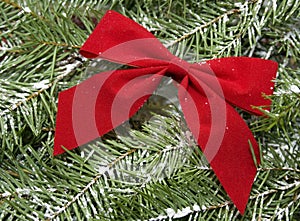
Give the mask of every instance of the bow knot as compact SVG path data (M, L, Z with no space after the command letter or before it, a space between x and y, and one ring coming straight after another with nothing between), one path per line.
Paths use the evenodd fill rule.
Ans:
M173 79L178 82L180 82L184 79L183 78L189 75L189 70L191 66L191 64L186 61L181 59L177 57L175 57L168 63L167 70L168 74Z
M173 79L177 81L177 82L181 82L183 78L189 75L189 70L191 66L191 64L186 61L181 59L177 57L175 57L169 62L167 71Z

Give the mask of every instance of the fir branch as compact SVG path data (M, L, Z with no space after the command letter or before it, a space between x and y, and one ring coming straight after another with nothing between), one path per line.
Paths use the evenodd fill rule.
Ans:
M103 175L108 172L108 170L121 160L125 158L127 156L135 152L136 150L137 149L134 149L130 150L124 154L123 154L107 165L105 170L95 176L80 192L69 201L61 208L59 209L54 213L50 215L49 216L49 221L53 219L62 213L74 203L79 200L81 196L82 196L95 184L96 184L99 179L102 178Z
M226 202L217 205L207 206L200 206L195 204L195 205L181 209L179 210L181 211L168 211L168 209L165 211L169 214L168 215L164 215L162 214L155 218L150 218L149 221L162 220L173 218L177 218L183 216L188 216L191 214L202 213L223 208L228 208L228 206L234 204L230 201L224 201ZM272 195L277 192L281 190L282 191L293 188L293 187L298 186L300 185L300 182L296 182L279 189L273 189L251 196L250 195L250 200L253 200L267 197L268 195ZM294 202L300 198L300 194L296 195L293 201L289 203L287 207L279 210L274 216L273 218L278 217L279 214L283 212L286 208L291 207L291 206Z
M219 16L204 24L198 27L197 27L188 33L187 33L182 36L178 38L172 42L166 45L166 47L170 47L187 38L188 38L193 35L197 32L217 22L224 17L233 14L238 13L242 10L236 9L231 9L231 10Z
M69 64L63 67L64 68L66 69L63 74L58 75L54 81L52 82L43 86L41 89L35 92L28 97L24 100L20 101L19 102L12 105L6 110L4 110L1 114L0 112L0 116L3 116L8 113L15 110L16 109L26 102L27 102L34 98L38 96L42 93L50 88L64 78L69 75L73 73L75 69L83 65L81 61L76 61L72 64Z
M9 0L0 0L3 2L17 9L26 13L28 13L34 17L40 19L44 19L44 18L31 11L28 7L23 7L19 4L13 1Z
M76 49L78 49L82 46L74 45L70 45L66 43L50 42L38 42L41 44L46 45L50 45L69 48Z

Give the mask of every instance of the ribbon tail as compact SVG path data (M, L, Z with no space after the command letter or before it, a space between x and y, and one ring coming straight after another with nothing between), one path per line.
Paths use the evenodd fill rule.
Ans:
M249 143L250 141L256 157L256 163L260 163L258 146L251 132L244 121L234 109L221 97L215 94L209 87L204 84L200 88L196 86L187 76L181 83L179 90L179 99L187 124L220 182L229 196L242 215L244 213L252 186L256 173L256 166L253 159Z
M144 103L152 94L159 84L165 72L165 68L160 67L154 68L145 68L125 70L119 70L97 74L78 85L59 93L58 109L54 145L54 156L65 152L62 146L69 150L85 144L105 134L130 118L134 114L135 114Z
M260 164L259 147L252 133L244 121L239 115L228 103L226 106L226 125L225 132L222 143L217 153L210 164L225 190L242 215L244 213L255 177L257 170L256 165ZM252 150L254 153L254 159L252 155ZM205 150L205 152L210 150Z

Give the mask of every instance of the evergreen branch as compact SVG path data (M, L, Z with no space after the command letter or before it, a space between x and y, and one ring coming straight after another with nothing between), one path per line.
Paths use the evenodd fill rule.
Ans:
M16 49L12 48L0 47L0 51L12 53L20 53L24 52L24 50ZM1 35L1 31L0 33Z
M258 168L257 172L258 171L287 171L300 173L300 169L294 168L280 167L282 168L273 167L275 168Z
M14 7L15 8L21 10L23 10L23 8L18 4L9 0L0 0L3 2Z
M195 28L188 33L187 33L168 44L167 45L166 47L170 47L176 44L177 43L182 41L186 39L205 28L210 26L216 23L220 20L230 15L240 13L244 10L243 8L248 6L257 2L259 0L252 0L244 3L244 4L241 8L243 9L232 9L224 13L204 24L200 26ZM239 38L242 34L242 32L240 32L235 38L235 39ZM224 51L231 46L226 46L224 50L223 51ZM222 50L220 53L219 51L219 55L222 54ZM231 44L233 44L232 42Z
M97 181L111 168L117 163L121 160L128 156L132 154L136 151L136 149L132 149L128 151L120 156L110 163L106 165L106 170L102 171L102 173L97 174L80 192L69 201L62 207L55 212L56 213L51 214L47 220L48 221L52 220L53 219L62 213L74 203L80 199Z
M0 193L0 200L9 198L7 199L11 200L17 196L25 198L28 197L35 192L42 192L42 190L38 188L31 189L27 188L19 188L13 193L8 192L2 193ZM56 193L56 189L50 188L46 189L46 191L54 193L55 191Z
M264 196L272 194L280 191L284 191L300 185L300 181L294 181L296 182L292 183L286 185L282 187L278 187L275 189L268 190L250 197L250 199L254 199Z
M287 209L289 208L299 200L300 200L300 194L298 194L293 198L295 199L291 201L286 207L282 208L278 208L274 215L271 217L274 219L278 217L282 217L282 215L281 214L289 210Z
M195 204L195 205L180 209L177 211L175 211L171 209L166 209L166 212L169 213L168 216L162 215L160 215L157 217L149 219L148 221L153 221L165 219L169 218L178 218L183 215L180 213L184 213L184 217L192 213L203 213L223 208L233 204L232 201L226 201L224 202L216 205L206 206L200 206ZM289 184L281 188L268 190L258 194L251 196L250 195L250 200L259 199L257 198L265 197L269 195L271 195L280 191L283 191L297 186L300 185L300 182L296 182L291 184ZM300 195L296 195L296 196L293 201L288 204L287 207L291 207L291 206L294 202L300 198ZM279 209L279 211L272 217L274 218L278 217L279 214L283 212L286 208L282 208L284 209Z
M76 61L72 64L70 64L65 66L66 70L64 73L56 77L56 79L52 82L46 85L42 88L29 96L24 100L20 101L19 102L12 105L6 110L4 110L1 114L0 112L0 117L3 116L8 113L15 110L16 109L26 102L27 102L34 98L38 96L42 93L50 88L58 82L67 76L74 72L74 70L82 65L82 62L80 61Z
M217 57L221 55L227 50L231 48L231 47L235 45L237 40L241 38L240 37L244 34L243 30L240 30L238 34L235 36L233 40L219 51L216 56Z
M39 42L40 44L47 45L57 46L70 48L77 49L81 48L81 46L77 45L70 45L66 43L50 42L42 41L44 42Z
M125 158L127 156L135 152L137 149L132 149L130 150L124 154L123 154L119 157L117 158L112 162L107 165L108 167L108 169L115 165L117 163L121 160Z
M19 177L19 174L17 172L9 170L6 171L6 172L11 175L15 177ZM25 169L23 169L23 172L29 174L33 174L31 172Z
M265 168L261 168L261 167L257 169L258 173L260 171L264 171L262 172L267 171L265 172L270 171L287 171L300 173L300 169L295 168L281 167ZM197 169L202 170L208 170L212 171L212 168L210 167L204 167L196 166Z
M44 18L31 11L30 9L24 8L22 6L15 2L8 0L0 0L3 2L17 9L27 13L29 12L33 17L38 18L43 20Z
M202 213L213 210L222 208L232 204L232 202L230 201L226 201L226 202L213 206L205 207L207 206L200 206L196 204L195 205L186 207L178 210L179 211L174 211L174 210L170 208L166 209L166 212L169 214L167 215L160 215L157 217L148 219L147 221L153 221L169 219L170 221L173 217L173 219L185 217L193 213Z
M166 45L166 47L170 47L188 38L196 33L201 30L217 22L226 16L233 14L235 14L241 12L241 10L239 9L231 9L231 10L219 16L204 24L198 27L197 27L188 33L185 34L177 39Z

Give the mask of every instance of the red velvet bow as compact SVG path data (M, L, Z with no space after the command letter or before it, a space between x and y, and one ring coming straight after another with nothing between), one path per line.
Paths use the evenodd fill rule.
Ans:
M100 58L135 67L131 69L110 71L95 75L80 84L60 93L59 98L54 149L54 155L64 153L62 146L70 150L87 143L108 132L125 121L136 113L157 87L163 77L167 76L171 77L177 82L179 99L186 122L224 188L240 212L244 213L256 172L256 167L252 157L250 145L253 149L258 163L260 162L258 145L247 125L231 105L236 106L253 114L262 115L257 109L253 109L252 106L266 106L266 110L271 105L271 101L263 98L262 93L269 95L273 93L274 84L270 81L275 77L277 69L277 62L255 58L239 57L230 57L211 60L201 63L190 64L173 55L150 33L138 24L126 17L113 11L108 11L79 51L86 58Z

